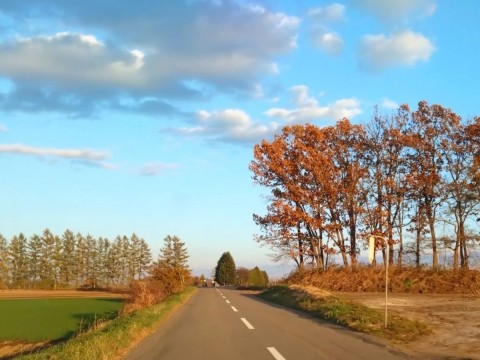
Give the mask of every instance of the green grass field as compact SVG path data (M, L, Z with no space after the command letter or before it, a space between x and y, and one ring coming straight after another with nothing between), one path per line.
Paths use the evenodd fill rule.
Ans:
M0 300L0 340L22 340L30 342L35 342L62 339L68 338L82 330L87 328L97 321L116 317L118 311L123 305L123 299L99 298L82 298L46 299L16 299Z

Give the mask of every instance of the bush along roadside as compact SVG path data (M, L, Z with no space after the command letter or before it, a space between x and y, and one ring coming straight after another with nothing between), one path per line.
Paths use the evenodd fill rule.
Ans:
M259 298L307 313L315 317L329 321L356 331L378 336L399 343L404 343L412 341L423 335L431 334L432 330L427 324L414 320L404 318L395 314L391 314L388 320L388 325L385 329L384 316L383 312L368 307L354 302L341 299L319 289L317 293L298 286L275 286L259 294Z
M105 360L119 359L126 355L138 342L156 330L160 324L162 320L178 306L186 301L194 292L197 289L193 287L188 287L181 293L172 295L157 304L129 313L124 313L101 328L84 333L66 342L64 342L41 351L17 357L14 359L29 360L49 359L62 360L82 360L86 359Z

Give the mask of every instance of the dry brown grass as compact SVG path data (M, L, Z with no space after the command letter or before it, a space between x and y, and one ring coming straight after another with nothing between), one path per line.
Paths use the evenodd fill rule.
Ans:
M389 291L395 293L438 294L480 294L480 271L476 270L463 271L443 270L434 271L430 269L402 268L390 268L389 273ZM375 267L359 266L355 269L347 268L333 268L325 271L307 270L293 272L286 281L290 284L318 287L328 291L347 292L381 292L385 290L385 270L381 267Z

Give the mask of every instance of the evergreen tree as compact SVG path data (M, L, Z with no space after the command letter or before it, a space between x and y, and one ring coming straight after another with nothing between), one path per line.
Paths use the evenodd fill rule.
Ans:
M60 281L68 287L72 286L74 281L77 277L77 260L75 256L76 248L76 243L75 236L73 232L67 229L62 236L62 243L63 247L61 256L62 258L62 264L61 268Z
M86 260L86 267L87 283L89 287L94 288L97 286L98 257L98 252L97 241L92 235L88 234L85 240L87 245Z
M87 279L87 268L88 246L85 237L81 233L77 233L75 236L76 247L75 248L76 270L77 277L76 278L76 282L77 288L85 284Z
M152 267L152 277L163 282L167 292L174 292L183 289L190 276L190 270L187 263L189 256L184 242L181 242L180 238L168 235L164 240L164 245L160 252L158 262Z
M119 256L120 274L121 278L120 279L121 284L125 286L129 284L133 279L131 275L132 261L131 257L130 241L128 237L124 235L120 239L120 246L119 250L120 250Z
M109 255L111 244L109 240L105 238L99 237L97 245L98 249L97 250L98 254L97 267L97 277L98 285L102 287L110 287L109 268Z
M62 238L55 234L54 239L54 243L52 259L53 273L53 277L54 281L53 288L56 289L61 282L61 274L63 266L63 243Z
M235 263L232 256L229 252L224 252L218 261L217 266L215 270L215 281L220 284L224 285L228 284L233 286L236 282L236 270Z
M0 233L0 289L4 289L8 287L9 279L8 256L8 242Z
M130 280L134 280L136 275L138 274L138 279L140 279L139 269L140 265L140 258L139 258L141 243L140 239L134 232L131 236L129 241L130 247L129 252L130 250L129 265L129 278Z
M255 286L263 286L265 285L265 281L264 276L260 269L256 266L254 268L249 271L249 284Z
M28 281L28 269L27 246L27 239L21 232L19 235L15 235L10 242L9 247L9 259L8 263L10 268L11 274L11 281L13 286L17 288L26 288Z
M118 235L113 242L108 252L107 267L109 282L112 286L113 284L117 285L121 285L123 269L124 260L122 256L122 238Z
M39 260L40 270L41 286L45 288L50 288L54 287L55 280L54 275L55 270L54 265L55 238L48 228L46 228L43 233L41 240L41 244Z
M263 276L263 280L264 280L263 286L268 286L269 284L269 279L268 275L266 271L262 270L261 272Z
M139 246L136 253L137 261L137 266L138 266L137 270L138 278L140 279L144 277L147 271L150 266L152 260L151 251L148 245L145 240L141 237Z
M35 234L31 236L27 244L27 251L29 274L29 278L32 283L34 288L36 287L38 282L40 279L40 254L42 246L42 240L40 236Z

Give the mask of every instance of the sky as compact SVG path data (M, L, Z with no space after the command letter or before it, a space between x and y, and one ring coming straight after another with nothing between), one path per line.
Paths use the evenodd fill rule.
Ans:
M223 252L230 251L237 266L265 268L273 278L289 272L294 264L273 264L268 249L254 242L254 235L260 233L251 216L266 213L268 190L254 184L248 167L253 158L253 146L264 139L271 140L285 125L310 123L320 126L332 125L344 116L354 123L368 123L375 107L388 115L404 102L414 109L420 100L450 108L465 119L479 115L480 65L480 6L476 0L393 0L299 1L147 0L135 1L101 0L66 1L2 0L0 4L0 233L8 239L21 232L30 237L48 228L60 236L66 229L112 240L118 235L137 234L148 242L156 259L166 235L177 235L185 242L194 274L210 274Z

